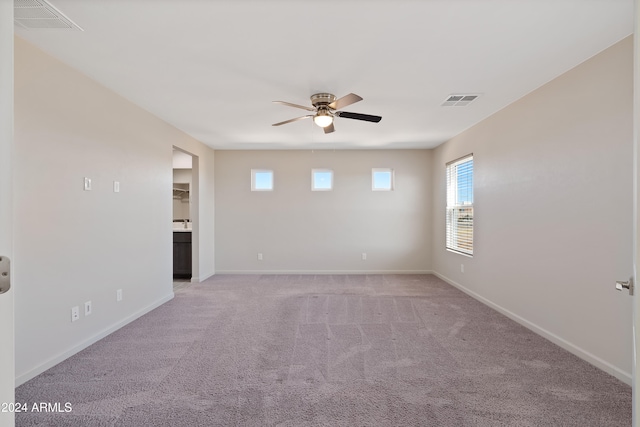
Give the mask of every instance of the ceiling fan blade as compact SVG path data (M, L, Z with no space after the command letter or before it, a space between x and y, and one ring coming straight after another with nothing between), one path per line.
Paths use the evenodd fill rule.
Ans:
M331 109L337 110L357 102L363 100L363 98L355 94L351 93L338 99L334 101L328 105Z
M274 126L278 126L293 122L309 118L313 117L313 115L305 115L307 116L303 116L296 118L292 119L277 123L271 125Z
M377 116L350 112L339 111L335 113L335 115L340 117L359 120L365 121L374 122L376 123L380 121L382 117L381 116Z
M304 109L308 111L316 111L316 109L312 107L309 107L291 103L283 101L272 101L275 103L281 104L297 108Z
M331 133L335 131L334 125L333 123L328 126L324 128L323 127L325 135L326 134Z

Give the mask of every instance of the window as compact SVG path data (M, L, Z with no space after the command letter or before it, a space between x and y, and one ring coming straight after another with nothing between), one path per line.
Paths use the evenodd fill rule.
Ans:
M394 186L394 173L393 169L383 168L372 168L372 191L389 191L393 190Z
M273 171L271 170L255 169L251 169L251 191L272 191L274 188Z
M450 163L446 166L447 195L446 218L446 248L450 250L469 255L473 255L473 156L470 155Z
M312 191L331 191L333 186L333 171L329 169L312 169Z

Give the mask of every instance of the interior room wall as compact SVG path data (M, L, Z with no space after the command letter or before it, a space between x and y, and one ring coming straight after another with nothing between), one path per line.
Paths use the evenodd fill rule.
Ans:
M342 150L229 151L217 150L215 162L216 224L216 267L218 273L243 272L295 272L299 273L362 272L425 272L430 270L431 212L431 152L427 150ZM371 168L394 168L396 184L394 192L372 191ZM334 170L334 191L311 191L311 168L326 168ZM270 169L274 171L274 191L251 192L251 169ZM362 260L362 253L367 253L367 260ZM258 253L264 256L258 261Z
M191 185L192 183L192 169L175 169L174 167L173 172L173 181L174 183L183 184L187 184Z
M632 274L632 106L633 46L629 37L533 92L434 150L433 167L434 196L433 203L433 269L443 278L621 379L630 383L632 366L632 299L625 293L615 292L615 280L627 280ZM447 251L445 247L445 163L470 153L474 154L474 254L471 258Z
M205 169L212 168L213 151L116 94L17 37L15 47L15 278L16 372L18 385L173 297L172 282L172 145L188 146L204 158ZM80 320L71 322L71 309L74 305L80 308ZM83 191L84 177L91 178L92 191ZM92 301L92 314L85 317L83 304ZM208 221L201 228L213 230L213 210ZM116 289L123 289L123 301L116 302ZM120 181L120 192L113 192L113 181ZM213 236L205 236L209 245L213 246ZM212 258L206 266L213 266L213 253L205 253Z
M182 221L189 218L189 201L188 196L181 196L183 197L174 196L173 203L173 218L174 222L177 221Z
M175 220L190 219L190 193L180 193L180 198L173 197L173 219ZM174 166L173 173L173 189L177 188L190 190L192 185L192 169L176 169Z

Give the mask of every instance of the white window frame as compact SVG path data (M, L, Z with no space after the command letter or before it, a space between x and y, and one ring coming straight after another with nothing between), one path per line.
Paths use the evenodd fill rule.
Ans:
M251 169L251 191L273 191L275 186L275 175L273 170L267 169ZM271 173L271 188L256 188L256 174L260 173Z
M473 169L471 172L471 202L463 203L458 203L458 177L459 179L458 167L470 161L473 167L473 154L470 154L446 164L446 189L445 240L446 249L453 252L468 256L473 256L474 234ZM471 219L464 219L470 215Z
M372 182L372 191L393 191L395 186L395 174L393 169L389 168L372 168L372 176L371 174ZM390 173L390 188L375 187L375 173Z
M315 168L317 169L312 169L311 174L311 187L312 191L331 191L333 190L334 178L334 171L331 169L319 168ZM316 187L315 176L316 173L329 173L330 175L330 188L318 188Z

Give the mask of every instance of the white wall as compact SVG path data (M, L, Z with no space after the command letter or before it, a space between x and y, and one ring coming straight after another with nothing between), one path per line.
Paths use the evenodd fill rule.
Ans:
M192 159L191 155L179 150L173 150L173 169L185 169L192 170Z
M189 204L189 200L186 195L185 197L179 199L174 197L173 202L173 221L180 220L189 219L189 211L190 213Z
M577 354L629 383L632 364L632 300L628 295L614 290L615 280L625 280L632 275L632 78L633 45L629 37L435 149L433 161L434 199L433 208L433 269L442 276ZM446 251L444 230L445 194L445 163L469 153L474 153L475 241L473 259ZM461 273L460 264L464 264L465 272Z
M189 158L189 163L191 166L191 157L178 151L174 151L173 188L177 188L191 190L192 184L192 169L175 169L176 157L176 153L180 153ZM173 202L173 219L175 220L190 219L190 213L191 209L190 202L190 193L180 192L182 193L174 194L174 196L180 195L182 197L178 198L174 197Z
M189 184L190 187L192 183L192 169L178 169L174 168L173 171L173 183L184 184Z
M0 2L0 176L0 255L13 259L13 207L12 203L13 169L12 165L13 149L13 87L14 83L13 78L13 2ZM14 402L14 305L15 283L14 279L13 289L4 294L0 295L0 402ZM7 427L13 427L16 423L12 412L0 412L0 425Z
M431 213L430 150L298 151L216 151L215 175L216 195L216 272L422 272L430 270ZM371 187L371 169L375 167L387 167L395 169L396 189L390 192L372 192ZM271 192L251 192L251 168L274 169L275 190ZM312 167L334 169L334 190L329 192L311 192L311 171ZM263 261L257 261L257 253L263 253ZM362 260L362 252L367 252L367 261Z
M16 288L16 373L18 385L105 335L173 297L172 284L172 146L187 146L200 155L208 178L212 177L213 151L174 128L22 40L17 38L15 45L15 214L15 279L20 284ZM94 313L73 323L70 319L71 306L82 306L91 299ZM213 201L204 205L210 210L200 227L208 231L213 229ZM210 268L214 264L212 251L200 254L211 258L199 263ZM83 191L83 177L92 178L93 191ZM213 246L213 236L206 234L200 244ZM116 303L116 289L123 289L124 301ZM113 180L120 181L120 193L113 193Z

